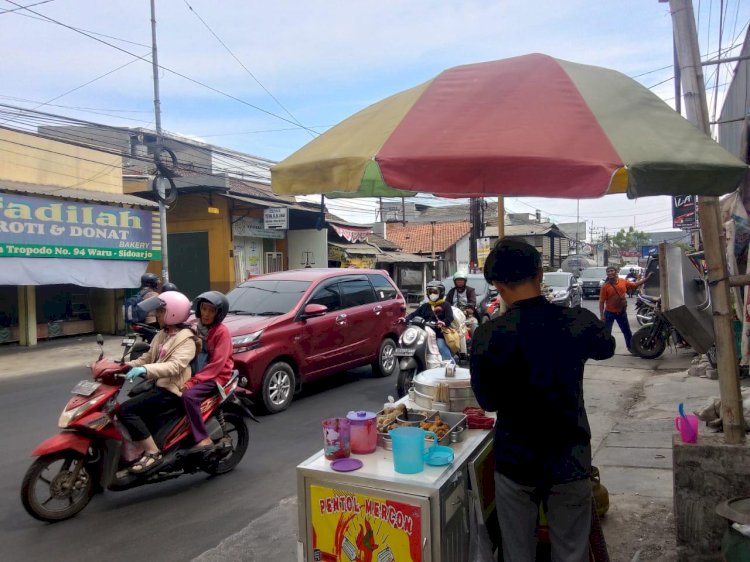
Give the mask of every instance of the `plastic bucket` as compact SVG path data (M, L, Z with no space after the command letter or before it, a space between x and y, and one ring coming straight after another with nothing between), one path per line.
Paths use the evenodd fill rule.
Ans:
M417 427L400 427L394 429L389 432L393 445L393 452L394 468L396 472L404 474L413 474L421 472L424 468L425 442L425 434L433 434L433 440L430 446L434 446L438 440L437 435L432 432L425 431Z
M698 435L699 417L693 414L687 414L685 417L679 416L675 418L675 425L681 436L682 441L685 443L696 443Z

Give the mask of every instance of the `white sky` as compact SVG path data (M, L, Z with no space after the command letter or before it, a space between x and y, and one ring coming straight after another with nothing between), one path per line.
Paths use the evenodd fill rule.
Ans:
M311 139L310 133L295 125L295 121L320 132L379 99L425 81L450 66L539 52L576 62L611 67L642 82L668 103L674 105L672 26L667 4L652 0L379 0L258 1L244 0L157 0L159 64L215 90L162 70L160 84L163 129L204 139L208 142L273 160L284 159ZM112 125L153 127L153 96L150 58L150 1L13 0L59 22L86 31L98 41L0 0L0 103L34 108L57 97L39 110ZM653 197L629 202L623 195L580 201L580 219L612 231L631 226L648 231L671 229L670 199ZM576 221L576 200L507 198L508 212L532 212L537 208L557 222ZM738 55L750 15L750 2L726 0L722 47L737 46L724 56ZM719 2L695 2L702 57L715 56L719 45ZM328 207L351 221L368 223L375 219L374 204L366 199L348 203L333 201ZM723 65L719 78L719 102L731 77L732 65ZM710 110L716 78L714 67L706 67ZM200 17L243 64L238 63L195 15ZM147 59L139 61L122 49Z

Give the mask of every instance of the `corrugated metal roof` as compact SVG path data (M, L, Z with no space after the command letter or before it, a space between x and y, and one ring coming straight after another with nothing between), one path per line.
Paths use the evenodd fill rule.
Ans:
M252 197L235 195L227 193L221 193L220 196L255 205L268 208L277 207L282 207L309 212L317 212L316 210L296 203L292 203L284 201L275 201Z
M559 230L553 223L536 223L535 224L505 225L505 236L527 236L552 234L557 236L566 237L564 233ZM498 237L498 230L497 226L489 226L485 228L485 236L490 237Z
M328 244L335 247L345 250L347 254L368 255L379 255L383 253L382 251L372 245L359 243L338 243L329 241Z
M379 263L430 263L434 260L428 257L425 257L414 254L385 251L377 257L376 262Z
M0 191L12 192L27 195L38 195L54 197L58 198L100 203L110 203L151 208L158 208L158 203L138 196L80 189L47 185L34 184L4 180L0 180Z

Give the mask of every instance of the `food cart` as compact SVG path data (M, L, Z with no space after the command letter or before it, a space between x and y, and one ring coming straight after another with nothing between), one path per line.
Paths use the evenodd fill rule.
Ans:
M494 464L492 454L492 430L467 429L462 432L462 441L450 444L454 454L453 462L445 466L424 466L424 471L414 474L402 474L395 471L392 451L379 446L373 454L351 456L363 462L361 468L350 472L336 472L321 450L297 466L300 561L383 562L461 562L468 559L470 540L470 506L475 506L477 515L486 519L494 507ZM400 400L410 410L424 410L407 396Z

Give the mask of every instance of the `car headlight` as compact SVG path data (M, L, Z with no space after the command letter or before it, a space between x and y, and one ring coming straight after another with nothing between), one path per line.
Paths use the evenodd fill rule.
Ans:
M233 353L238 353L259 347L258 341L264 330L259 330L249 334L232 337Z
M416 341L420 331L414 328L410 327L405 330L401 336L400 340L403 345L412 345Z
M553 293L553 298L558 299L567 297L567 292L565 291L558 291Z

